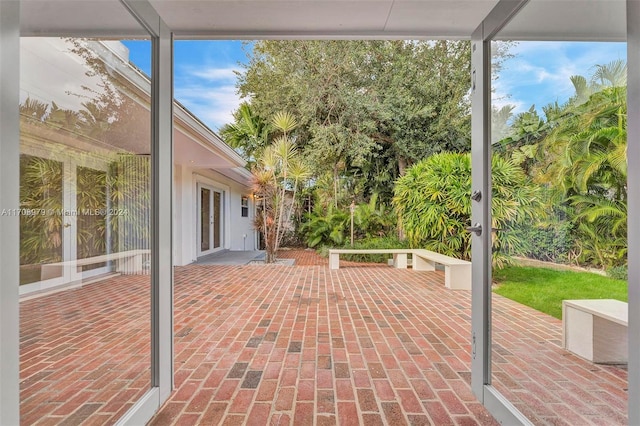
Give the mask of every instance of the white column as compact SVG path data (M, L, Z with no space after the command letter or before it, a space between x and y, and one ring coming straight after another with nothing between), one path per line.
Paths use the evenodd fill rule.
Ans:
M628 421L630 425L640 424L640 272L640 223L638 219L640 212L640 167L628 167L628 312L628 344L629 348L628 359ZM627 58L628 64L627 109L627 159L630 166L637 164L640 157L640 0L627 0Z
M169 397L173 389L173 237L172 233L173 175L173 34L147 0L120 0L152 36L152 75L151 90L152 140L151 144L152 178L151 247L151 389L118 423L122 424L133 425L145 424L157 410Z
M0 130L0 206L0 242L0 298L0 425L19 425L19 220L17 215L5 211L19 208L19 79L19 47L20 43L19 20L20 1L0 1Z
M472 54L472 192L479 191L482 197L472 203L471 225L480 224L484 232L479 236L472 234L472 368L472 390L479 401L484 402L484 386L491 383L490 331L491 313L490 301L491 275L491 233L486 230L491 228L490 204L491 194L491 178L490 119L490 74L491 70L490 41L485 40L483 24L472 35L471 49Z
M491 217L491 86L491 40L529 0L500 0L472 35L472 192L480 190L481 198L477 201L472 201L472 210L471 225L479 224L482 228L482 235L472 235L472 340L471 344L472 358L472 391L488 410L501 424L518 425L532 424L512 403L491 386L491 286L492 264Z
M172 228L173 222L172 212L173 194L173 37L169 28L160 20L158 37L154 41L154 57L153 61L155 70L153 82L155 111L153 115L154 135L152 150L153 172L153 223L152 232L156 235L153 239L155 244L153 288L154 299L153 323L154 337L152 346L157 350L153 372L153 385L160 387L160 401L161 405L169 397L173 389L173 236Z

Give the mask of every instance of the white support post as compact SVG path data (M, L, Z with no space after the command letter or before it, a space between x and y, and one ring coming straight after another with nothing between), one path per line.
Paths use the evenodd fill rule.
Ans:
M491 212L491 40L529 0L500 0L471 36L472 66L472 148L472 192L480 190L481 196L477 201L472 201L472 210L471 225L479 224L483 229L480 235L472 234L472 339L471 344L472 368L471 387L475 396L501 424L519 425L532 424L518 410L491 385L491 287L492 265Z
M408 263L408 257L407 253L396 253L394 254L393 255L393 260L394 268L403 269L407 269Z
M471 49L472 64L472 191L480 191L481 197L478 201L472 201L472 215L470 225L480 223L483 230L491 229L490 203L491 199L491 186L490 111L490 72L491 68L490 41L485 40L483 23L472 35ZM491 383L491 352L490 348L491 300L490 288L491 278L491 243L490 232L484 232L480 235L472 234L472 383L472 390L479 401L484 402L484 386Z
M152 37L152 73L151 92L152 136L151 146L152 176L151 252L151 389L120 421L121 424L144 424L169 397L173 389L173 260L172 210L173 200L173 34L147 0L120 0Z
M640 224L637 219L640 214L640 167L629 167L627 180L628 194L628 308L628 425L640 425L640 248ZM636 165L640 157L640 0L627 0L627 60L628 68L627 103L627 160L629 165Z
M426 258L421 257L415 254L412 254L412 269L418 271L435 271L435 262L430 260Z
M333 270L335 269L339 269L339 261L340 263L339 256L341 256L337 253L330 253L329 256L329 268Z
M20 1L0 1L0 193L0 268L0 343L0 425L19 425L19 219L17 215L3 212L19 209L19 101L20 5Z
M153 240L155 244L155 255L152 261L155 274L153 282L154 294L157 300L154 306L157 310L154 314L157 356L154 372L155 379L154 384L160 387L160 401L161 405L169 397L173 389L173 262L173 216L172 212L173 196L173 36L168 27L161 20L159 34L154 47L154 63L156 71L154 77L154 90L156 110L153 118L155 132L152 151L153 177L153 226L152 231L156 236Z

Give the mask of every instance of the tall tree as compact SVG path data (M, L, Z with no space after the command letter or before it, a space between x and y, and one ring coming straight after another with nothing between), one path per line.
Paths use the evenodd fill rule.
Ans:
M278 249L287 229L287 224L290 220L297 201L297 192L301 184L308 178L309 174L305 165L290 134L297 126L297 120L289 112L278 112L272 117L271 122L272 128L279 134L272 144L266 147L258 158L252 172L252 187L260 206L260 213L256 216L255 226L264 236L266 251L265 263L271 263L275 262Z
M330 174L336 184L345 176L358 180L353 190L366 196L378 192L383 199L390 199L392 183L410 165L441 150L464 151L469 149L469 92L470 47L468 42L435 41L261 41L254 44L249 63L240 75L238 85L241 95L247 98L258 115L267 117L275 111L285 110L294 112L300 124L296 132L296 142L310 161L316 175Z

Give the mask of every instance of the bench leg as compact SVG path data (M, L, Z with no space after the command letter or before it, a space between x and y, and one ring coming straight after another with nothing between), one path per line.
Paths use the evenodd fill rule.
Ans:
M335 253L331 253L329 256L329 268L332 269L339 269L339 254Z
M395 268L406 269L407 267L407 254L405 253L397 253L393 255L393 263Z
M117 271L125 275L137 275L142 274L142 257L141 253L118 260L118 266Z
M62 277L64 273L63 268L65 266L58 264L41 264L41 280L43 281L54 278Z
M459 264L457 265L445 266L445 286L450 289L457 290L471 290L472 286L472 264Z
M412 254L412 266L413 270L426 271L434 271L435 269L435 263L428 260L424 258L418 256L414 254L413 256Z

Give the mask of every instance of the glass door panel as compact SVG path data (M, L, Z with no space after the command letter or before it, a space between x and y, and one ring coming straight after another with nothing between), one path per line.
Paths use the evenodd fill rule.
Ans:
M609 351L623 346L627 334L612 332L614 324L598 326L601 318L584 310L568 316L564 301L588 299L601 307L605 317L609 299L627 300L626 268L626 42L599 42L598 27L591 27L589 36L594 41L571 41L572 25L554 28L555 18L563 13L554 2L530 2L520 14L498 34L492 45L493 56L492 95L492 163L493 283L491 305L491 355L492 385L534 424L570 423L587 425L594 416L604 423L616 424L626 417L626 349ZM538 25L556 34L568 34L564 41L513 40L508 37L524 27L534 28ZM603 353L618 352L607 358L598 356L596 346L603 346ZM571 20L581 21L581 10L575 10ZM610 24L624 26L624 21ZM611 3L612 8L625 5Z
M212 230L211 221L212 212L211 199L211 190L204 188L200 188L200 251L204 253L211 250L211 234Z
M56 283L61 283L65 274L65 270L62 263L64 255L65 243L62 212L63 208L63 185L64 167L62 162L23 153L20 158L20 285L52 280Z
M214 190L213 195L213 248L220 248L221 246L222 223L221 218L221 207L222 209L221 193Z
M150 278L151 144L150 81L128 63L126 45L112 37L108 40L73 38L22 37L20 73L21 212L20 228L21 298L20 305L21 421L25 424L91 423L113 424L151 388L151 283ZM121 20L133 19L123 7Z

